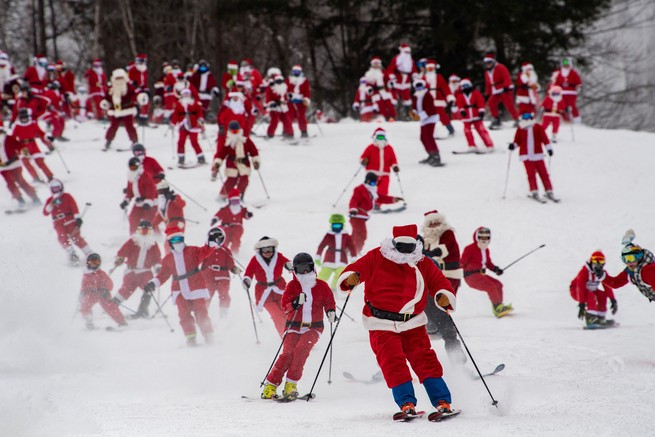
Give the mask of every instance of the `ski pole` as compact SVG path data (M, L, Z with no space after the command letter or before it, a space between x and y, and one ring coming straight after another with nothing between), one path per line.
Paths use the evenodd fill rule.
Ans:
M477 372L487 391L492 400L492 405L498 408L498 401L494 399L494 398L486 382L468 348L452 317L449 312L447 312L448 316L460 339Z
M511 162L511 157L513 150L510 150L508 156L508 161L506 171L506 175L505 182L502 199L506 199L506 193L508 186Z
M152 292L149 292L156 305L158 309L158 312L161 312L163 316L163 314L162 308L160 305L157 299ZM164 319L171 333L174 333L174 329L171 326L169 322L167 317L164 317Z
M332 370L333 352L333 348L330 348L329 350L330 354L329 361L328 380L327 383L330 384L332 383L331 377L332 375ZM330 334L331 338L333 334L333 325L334 324L330 323Z
M174 137L173 126L169 124L169 128L171 133L171 144L172 158L175 162L176 157L175 150L175 141Z
M572 142L575 142L574 127L574 122L572 114L572 107L570 106L568 107L567 108L567 112L569 115L570 124L571 130L571 134Z
M201 223L198 221L187 218L185 218L185 221L187 221L194 224L198 225Z
M362 170L363 166L360 165L355 173L351 179L341 193L331 207L335 208L337 204L341 198L355 179L361 170Z
M512 262L502 269L505 270L524 258L536 251L546 246L544 245L546 244L541 244L541 245L525 254Z
M401 196L404 200L403 199L403 204L406 205L406 199L404 193L404 192L400 178L398 172L395 172L395 176L396 176L398 182L401 195Z
M317 107L313 112L312 116L314 117L314 122L316 125L322 137L324 134L320 126L317 115L318 109Z
M253 307L253 303L249 292L249 288L243 283L243 279L240 273L238 273L241 283L243 287L246 292L248 298L252 321L256 339L256 344L260 344L260 339L259 341L258 334L255 319Z
M343 310L343 314L353 322L356 323L355 319L353 318L344 311ZM335 305L338 310L341 311L342 311L342 307L341 309L338 305Z
M58 148L55 147L54 149L55 151L58 155L67 173L70 174L71 172L68 167L61 153Z
M86 201L85 206L80 216L80 218L83 218L88 210L92 205L92 203Z
M307 401L309 401L312 397L313 390L315 386L328 353L331 348L333 341L334 336L335 336L337 331L344 311L346 307L350 297L350 292L345 301L342 309L333 331L332 331L329 343L326 351L323 357L315 378L311 388L309 392L309 397L308 395Z
M159 306L157 310L151 317L151 319L154 319L157 315L157 314L161 312L162 316L164 316L165 319L167 317L163 314L162 309L169 300L171 298L171 294L168 295L168 296L161 305L162 306ZM158 294L160 289L158 287Z
M198 206L205 211L208 211L208 209L194 199L170 181L170 179L167 179L168 182L173 188L186 197Z
M282 348L285 340L290 328L290 325L285 331L282 338L280 345L270 366L266 374L260 383L261 388L264 384L273 367ZM299 309L295 309L291 320L295 320L296 315Z
M258 168L257 170L256 170L262 185L266 195L267 199L271 200L267 189L260 171Z

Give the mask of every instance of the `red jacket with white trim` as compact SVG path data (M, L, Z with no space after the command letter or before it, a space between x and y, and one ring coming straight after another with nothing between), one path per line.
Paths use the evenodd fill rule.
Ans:
M75 221L76 218L79 218L79 211L75 200L69 193L65 192L58 196L51 196L46 201L43 210L43 215L51 215L55 225L66 225Z
M131 238L124 243L118 251L116 256L118 257L125 258L128 271L135 271L135 273L140 273L148 271L157 266L161 265L161 250L156 242L149 247L144 247L140 246Z
M382 148L379 147L374 144L370 144L361 155L360 160L368 159L365 169L369 172L373 172L379 176L386 175L390 175L391 167L398 164L396 156L393 147L389 144Z
M514 88L514 86L509 71L506 66L500 63L496 63L496 65L490 70L485 71L485 95L487 96L500 94Z
M369 216L368 213L374 208L374 198L363 183L354 189L349 205L349 209L351 216L354 214L354 218L358 218L368 220ZM394 203L394 197L387 195L382 195L378 194L375 200L376 201L381 204L385 204Z
M328 232L319 244L316 257L319 258L323 255L322 262L323 267L333 268L343 266L348 263L349 255L353 258L357 255L355 247L350 234L341 232L340 233Z
M325 314L329 311L335 311L336 304L330 287L324 280L316 279L316 285L307 291L304 291L299 281L294 277L286 286L282 299L282 308L287 314L287 323L293 322L302 323L311 323L322 322ZM305 303L299 307L297 311L293 309L292 303L303 291L305 294ZM304 332L307 328L300 326L300 327L291 325L288 331L295 332ZM322 331L324 328L313 328Z
M572 296L577 302L584 303L587 301L588 293L593 293L599 290L599 286L607 276L604 270L602 277L598 277L590 267L588 264L585 264L571 283L571 294L575 290L576 295ZM606 284L602 284L608 298L612 300L615 299L612 287Z
M461 120L464 122L473 122L480 119L480 110L484 110L485 104L482 94L475 88L471 93L467 95L462 92L458 93L456 99L456 106L460 113ZM465 111L465 115L461 115L461 110Z
M537 161L545 159L544 150L552 150L552 146L542 125L535 122L533 125L527 128L518 128L515 134L514 141L519 147L519 157L520 161Z
M162 262L162 268L160 272L153 280L158 287L164 283L171 277L173 278L171 288L172 294L175 299L180 292L186 300L206 299L210 297L203 276L200 272L200 266L205 259L212 255L214 248L207 246L200 247L192 246L185 246L182 252L177 252L173 250L165 256Z

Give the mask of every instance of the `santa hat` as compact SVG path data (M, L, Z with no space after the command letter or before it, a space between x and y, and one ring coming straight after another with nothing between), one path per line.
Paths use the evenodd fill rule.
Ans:
M242 65L246 64L252 67L253 66L253 62L252 60L248 58L244 58L241 62L241 66Z
M264 236L256 243L254 247L256 250L261 249L265 247L277 247L278 243L277 239L270 237Z
M137 54L136 58L136 61L146 61L147 59L147 55L145 54Z
M180 80L185 78L185 76L184 72L180 71L179 71L175 76L177 80Z
M239 66L237 62L237 61L232 60L228 62L227 67L228 70L236 70L240 67Z
M432 59L428 59L426 63L426 69L428 66L432 66L436 69L440 68L440 66L437 62L436 60Z
M241 199L241 194L238 188L234 188L232 189L231 189L228 195L228 199L230 200L235 199Z
M463 88L470 87L474 86L472 84L472 82L469 78L465 78L460 81L460 86Z
M55 64L58 66L63 66L64 64L63 60L57 60Z
M496 55L493 53L486 53L483 58L483 62L491 62L496 60Z
M190 96L192 96L192 92L191 89L187 88L185 88L180 91L180 93L181 97Z
M393 227L392 233L394 242L399 243L416 244L417 241L416 238L418 234L418 230L417 225L413 224L409 224L411 225L397 226Z
M170 227L165 230L166 238L168 240L175 237L184 237L184 235L183 231L180 227L174 226L175 227Z
M8 60L9 58L6 52L0 50L0 60Z
M370 63L372 66L374 63L378 63L381 64L382 62L380 57L379 56L375 56L371 58Z
M270 67L267 71L267 76L270 77L274 76L275 75L281 74L281 70L279 68L275 67Z
M121 68L119 68L114 70L113 69L111 79L113 80L119 78L126 78L127 76L127 74L125 70Z
M228 97L238 97L243 98L244 96L244 95L241 91L236 88L232 88L228 94Z
M445 216L441 213L438 212L438 210L432 210L425 213L424 214L424 225L426 225L432 222L438 222L436 221L443 223L445 222Z
M452 82L457 81L457 82L461 81L461 78L455 74L451 74L449 77L449 81Z
M386 132L383 128L379 127L374 130L374 131L371 138L375 139L377 135L384 135L386 138Z
M533 65L529 62L523 62L521 66L521 71L524 72L527 70L534 70L534 69Z
M602 251L598 250L594 252L593 252L590 258L590 262L599 261L605 262L605 256Z
M35 59L38 61L46 61L47 63L47 57L43 54L39 54L35 56Z
M406 43L401 43L399 47L400 52L411 53L411 47Z
M560 86L554 85L548 91L549 95L556 94L560 94L560 96L562 92L562 88Z
M101 66L102 64L102 60L100 59L95 59L93 60L92 61L92 65L97 66L95 65Z

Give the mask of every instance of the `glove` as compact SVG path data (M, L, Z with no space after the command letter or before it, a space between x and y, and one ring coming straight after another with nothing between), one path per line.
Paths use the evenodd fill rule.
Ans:
M305 296L306 295L302 292L292 301L292 305L291 303L293 309L296 310L304 304L306 299Z
M360 279L360 274L357 272L353 272L345 279L345 283L351 290L360 284L361 280Z
M480 120L484 119L484 118L486 114L486 110L484 109L480 109L478 112Z
M129 203L127 200L123 200L125 201L121 202L120 207L121 209L125 210Z
M549 150L547 150L547 152L549 156L553 156L553 150L551 149Z
M503 274L504 270L503 269L496 266L493 270L494 273L499 276Z
M315 266L316 266L320 267L322 262L320 258L317 257L314 261Z
M353 217L357 215L357 210L355 209L350 209L348 213L349 217Z
M435 257L440 258L442 255L442 249L437 247L437 248L434 249L426 252L427 255L431 257Z
M218 221L218 218L216 217L214 217L211 219L210 226L214 226Z
M247 211L245 215L246 218L249 219L252 217L253 217L253 213L249 211Z
M213 87L215 88L212 88L211 92L214 97L219 97L220 95L220 91L217 87Z
M329 322L331 323L335 323L337 319L336 316L336 312L333 310L329 310L326 314Z
M614 316L618 310L618 304L615 298L610 300L611 304L611 311Z
M352 107L353 111L358 111L360 106L359 103L353 103Z
M437 305L443 308L446 308L451 305L450 304L449 297L442 293L440 294L439 294L436 300Z
M154 281L149 281L144 287L144 291L147 292L151 292L155 290L156 289L156 285Z
M237 275L242 272L241 271L238 266L234 266L231 270L230 268L230 272L236 275Z
M123 264L125 260L125 258L123 257L116 257L115 260L114 264L115 266L119 266Z
M622 239L622 244L625 245L631 243L635 238L635 234L634 230L630 229L628 229L625 233Z
M578 314L578 318L582 320L583 320L586 312L586 304L584 303L579 303L578 308L579 306Z
M460 113L461 116L464 117L466 116L466 112L465 110L461 110Z
M246 290L250 290L249 289L251 285L251 279L247 277L243 279L242 283Z
M54 141L55 137L53 135L49 134L47 136L46 134L46 139L51 142ZM53 150L52 148L51 150Z
M253 161L253 166L255 170L258 170L260 167L260 165L259 161Z
M288 271L292 271L293 269L293 265L291 261L287 261L284 265L284 268Z
M83 224L83 220L80 218L76 218L75 221L76 226L79 228L81 228L82 224Z
M396 173L400 172L399 171L399 169L398 165L394 165L393 167L392 165L392 170Z
M513 151L517 146L517 144L515 143L510 143L508 147L508 150Z
M394 197L393 200L394 198L394 202L397 202L404 201L404 198L400 197Z
M369 163L369 159L367 158L363 158L361 161L361 165L365 166Z

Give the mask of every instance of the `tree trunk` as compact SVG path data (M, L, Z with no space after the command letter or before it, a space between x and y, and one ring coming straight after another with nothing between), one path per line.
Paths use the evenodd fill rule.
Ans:
M50 15L50 21L52 33L52 43L55 61L60 58L58 49L57 40L58 33L57 31L56 16L53 4L53 0L48 0L48 3Z
M101 6L102 0L95 0L94 13L94 35L92 51L92 58L96 59L100 57L100 49L101 27Z
M119 0L119 4L123 25L126 32L130 49L133 57L136 57L137 53L135 38L135 34L134 23L130 4L130 0Z
M38 52L38 41L37 34L36 11L36 0L31 0L31 13L32 33L32 37L33 55L36 55Z
M45 8L45 0L37 0L38 8L38 54L42 54L47 56L46 33Z

